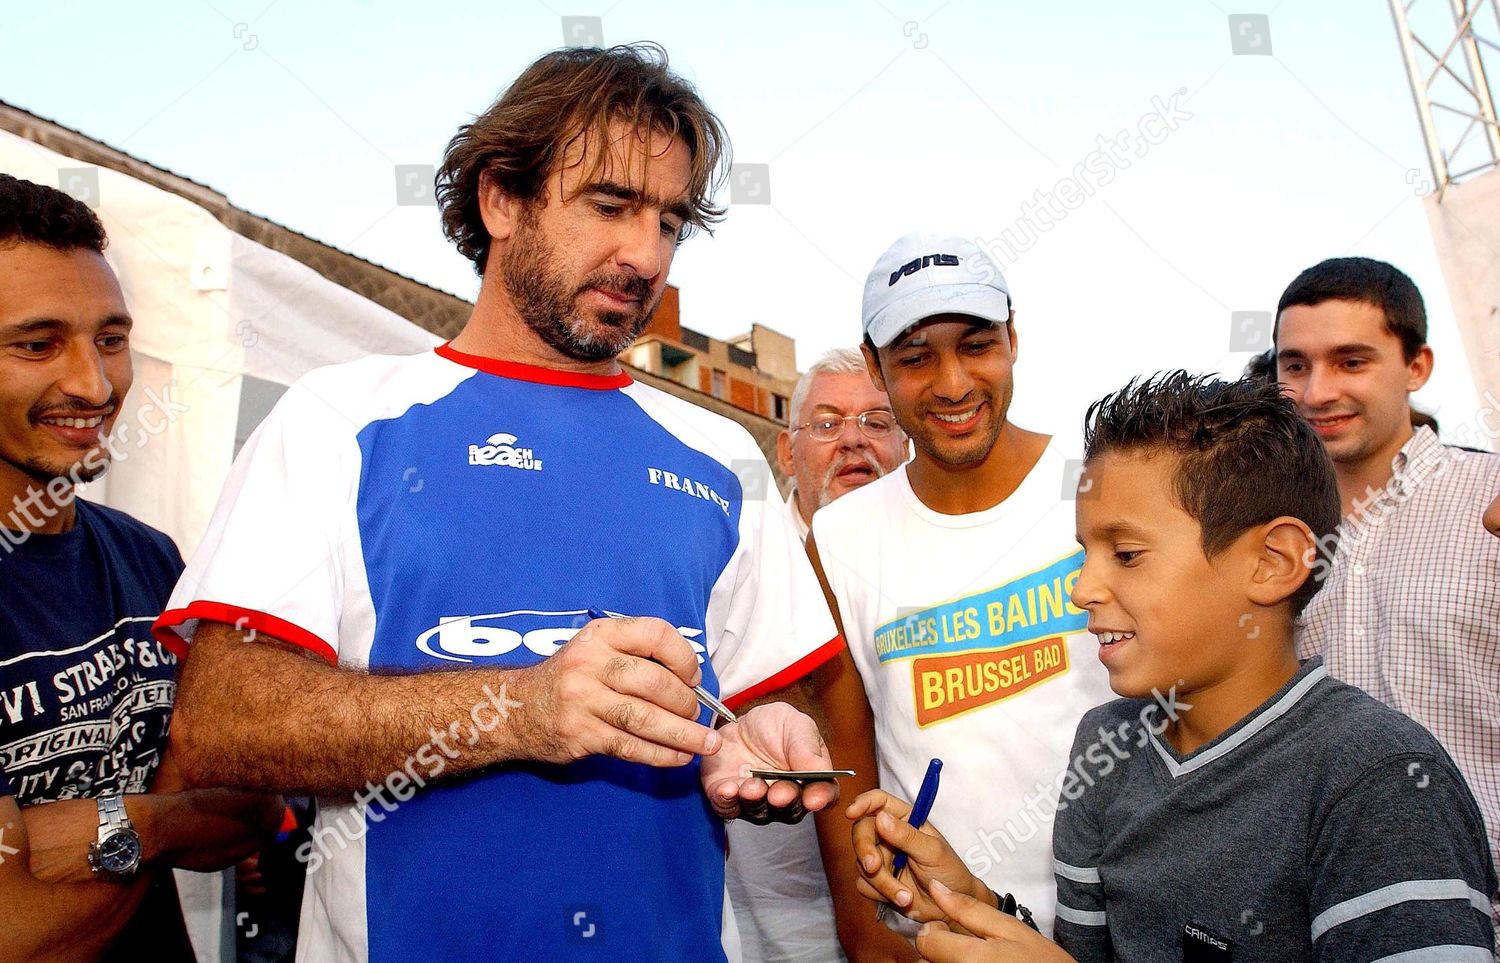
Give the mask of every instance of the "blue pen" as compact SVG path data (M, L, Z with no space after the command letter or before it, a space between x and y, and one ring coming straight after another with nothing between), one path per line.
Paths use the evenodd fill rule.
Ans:
M927 821L938 790L940 775L943 764L940 759L934 758L930 762L908 820L909 825L918 829ZM908 864L908 855L903 851L897 851L894 857L892 867L892 875L897 876Z
M702 685L692 687L699 701L714 713L730 724L738 721L736 715L714 696ZM590 620L598 620L612 618L609 614L599 609L591 607L585 611Z
M933 758L930 762L908 820L909 826L918 829L927 821L938 790L941 770L943 765L941 759ZM892 877L899 877L900 872L907 867L908 857L907 852L896 850L892 864ZM888 904L881 903L877 911L877 921L884 921Z

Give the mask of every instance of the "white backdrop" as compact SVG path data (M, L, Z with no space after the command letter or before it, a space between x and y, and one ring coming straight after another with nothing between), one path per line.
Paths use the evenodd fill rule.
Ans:
M135 325L132 338L136 380L122 407L121 420L128 424L120 457L105 478L85 488L85 496L120 509L170 534L186 557L197 546L232 460L244 375L286 385L310 369L375 353L415 354L437 344L438 338L386 309L327 280L299 262L229 231L202 207L124 174L99 168L97 198L90 198L110 237L106 257L118 275ZM84 164L0 130L0 170L40 183L58 187L61 172Z
M1484 414L1500 407L1493 399L1500 398L1500 169L1494 169L1461 185L1449 187L1441 204L1433 193L1424 199L1432 234L1475 386L1480 395L1480 415L1464 426L1454 426L1453 442L1494 450L1500 417Z

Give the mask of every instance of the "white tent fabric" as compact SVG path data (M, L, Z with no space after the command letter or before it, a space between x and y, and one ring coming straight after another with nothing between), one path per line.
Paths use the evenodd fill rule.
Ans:
M1433 194L1424 199L1429 224L1477 391L1481 394L1481 422L1490 439L1456 437L1459 443L1489 448L1500 443L1492 434L1500 429L1500 419L1490 420L1500 408L1500 317L1500 169L1492 170L1461 185L1449 186L1441 201Z
M118 457L106 477L85 487L84 496L127 512L170 535L186 557L198 546L233 458L246 376L285 386L310 369L375 353L419 353L439 342L434 335L279 253L231 232L200 206L120 172L92 167L97 175L98 195L89 197L111 238L106 256L118 276L135 325L132 335L135 382L121 409ZM233 959L232 928L220 909L225 904L222 877L179 873L179 886L199 960L209 963ZM87 165L0 130L0 170L42 184L61 186L60 172ZM90 174L72 184L92 184Z
M99 168L95 208L110 235L107 257L117 274L136 325L132 337L136 366L136 383L123 405L121 417L130 423L122 449L127 453L87 495L125 511L171 535L186 556L197 546L233 457L243 375L286 385L310 369L375 353L418 353L439 342L434 335L322 276L294 260L227 230L207 211L178 196L115 171ZM0 170L40 183L59 185L59 170L78 168L80 162L0 131Z

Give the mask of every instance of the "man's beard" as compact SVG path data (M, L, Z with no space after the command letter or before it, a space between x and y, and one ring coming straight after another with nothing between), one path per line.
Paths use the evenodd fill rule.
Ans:
M851 464L864 464L872 470L877 480L889 473L878 461L870 449L865 449L862 455L836 458L830 465L821 482L817 495L817 503L819 508L825 507L834 500L831 491L832 483L839 472Z
M989 455L1005 428L1011 396L1006 392L1002 394L987 394L975 400L988 406L988 416L981 428L982 434L962 440L953 438L925 421L925 407L918 407L912 426L901 423L916 447L937 463L954 468L961 468L983 462Z
M57 479L67 479L70 483L81 484L96 480L107 472L110 466L110 459L106 449L105 453L91 458L86 456L71 463L48 463L38 459L29 459L12 463L40 486L44 487Z
M26 475L42 488L57 479L66 479L78 485L95 480L107 472L112 461L110 445L111 433L101 431L99 444L74 460L52 460L37 456L10 458L0 451L0 458ZM38 426L42 418L61 415L66 416L72 411L81 410L75 406L66 406L61 408L37 406L27 414L30 425ZM112 395L106 406L111 413L118 409L118 396Z
M512 301L524 322L547 344L571 358L591 362L612 359L631 346L648 323L655 307L650 281L633 273L600 270L588 275L576 289L571 288L557 267L559 259L530 214L523 213L517 230L501 261L502 277ZM579 296L592 288L640 300L635 311L601 311L595 321L583 316L576 303Z

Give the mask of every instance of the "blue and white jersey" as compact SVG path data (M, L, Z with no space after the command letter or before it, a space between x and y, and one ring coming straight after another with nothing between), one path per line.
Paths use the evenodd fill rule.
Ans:
M236 625L298 645L347 670L376 673L527 667L546 659L587 621L586 609L666 619L698 649L705 686L733 706L789 683L838 651L842 644L762 454L741 426L629 378L578 375L464 355L448 346L415 357L375 357L312 372L291 388L241 452L203 540L156 627L158 638L184 652L199 619ZM420 747L371 794L322 801L309 858L297 959L323 961L520 959L721 960L724 831L700 788L699 764L664 770L595 756L570 765L515 764L458 779L441 779L445 762L521 706L476 682L474 710Z

